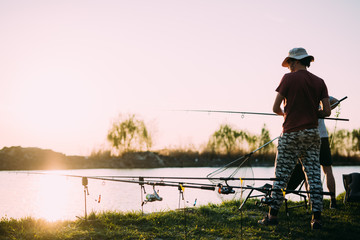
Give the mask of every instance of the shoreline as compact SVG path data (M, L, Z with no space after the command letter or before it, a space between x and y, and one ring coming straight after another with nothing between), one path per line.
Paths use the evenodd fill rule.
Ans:
M109 153L89 157L81 156L67 156L64 154L38 148L24 148L17 146L18 147L3 148L0 152L0 170L61 170L106 168L111 169L146 168L185 167L220 167L232 162L240 161L248 153L240 153L229 155L218 155L210 153L203 153L184 151L176 151L163 154L159 152L132 152L126 153L119 157L109 155ZM276 153L267 153L265 154L253 154L246 163L252 166L269 167L274 166ZM333 166L360 166L360 156L348 157L333 155Z

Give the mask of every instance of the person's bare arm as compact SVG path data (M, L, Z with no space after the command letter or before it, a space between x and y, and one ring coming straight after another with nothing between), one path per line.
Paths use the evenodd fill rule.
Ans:
M284 99L284 97L279 93L278 93L275 99L273 106L273 112L277 114L278 115L282 115L283 117L284 113L284 112L282 108L281 109L281 104Z
M322 109L320 109L318 113L318 117L322 118L327 117L331 115L331 108L329 98L325 98L321 100L322 104Z

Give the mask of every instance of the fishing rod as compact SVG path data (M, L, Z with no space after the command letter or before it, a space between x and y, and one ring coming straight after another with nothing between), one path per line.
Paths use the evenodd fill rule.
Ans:
M223 113L238 114L247 115L245 114L254 115L261 115L276 116L276 114L272 113L254 112L242 112L238 111L222 110L203 110L195 109L191 109L189 110L180 110L178 111L194 112L198 112L215 113Z
M134 183L142 185L160 186L164 186L179 187L180 184L184 188L197 188L214 191L217 185L213 184L190 183L176 182L171 182L155 181L157 182L150 181L146 181L140 177L139 180L112 179L103 177L85 176L77 175L61 174L57 174L37 172L22 172L20 173L33 174L38 174L49 175L62 176L67 177L82 178L83 185L88 185L86 179L100 180L109 181L121 182L126 183ZM227 180L239 180L243 179L243 180L247 179L254 180L273 180L271 181L279 180L279 178L224 178L216 178L214 179ZM269 191L279 191L289 193L320 193L315 191L307 191L279 189L269 189ZM265 190L263 188L259 188L250 186L233 186L229 186L233 188L252 189L261 191ZM333 193L321 192L325 195L330 195ZM192 186L194 185L202 185L200 186ZM205 180L206 178L200 178ZM173 177L168 177L171 178Z
M325 195L331 195L335 194L330 192L316 191L309 191L295 190L279 189L269 188L268 191L273 192L273 191L277 192L290 193L303 193L310 194L315 193ZM215 190L215 187L219 187L220 184L214 185L216 184L207 184L193 183L189 183L173 182L169 182L171 183L175 183L180 185L174 185L177 186L182 185L185 189L186 185L188 188L189 186L184 184L194 184L194 185L199 184L202 186L210 187L206 190ZM259 187L245 186L239 186L227 185L227 187L241 189L264 191L264 188ZM151 185L168 186L168 183L158 182L152 182L148 185ZM260 180L268 180L272 178L270 178L263 178ZM278 180L278 177L277 179L273 178L271 179L274 180ZM239 178L235 178L235 180L239 180ZM224 178L222 179L226 179L228 178Z
M126 183L134 183L142 185L161 186L179 187L179 185L180 183L184 188L197 188L206 190L210 190L214 191L216 187L212 186L203 185L199 186L195 186L190 183L184 183L178 182L178 184L169 183L162 181L145 181L145 179L139 176L139 180L135 180L117 179L104 177L90 176L73 175L65 174L41 173L43 172L30 172L32 173L26 172L19 172L22 173L32 174L49 175L67 177L82 178L84 182L85 181L87 181L83 179L89 179L106 181L110 181Z
M154 179L178 179L197 180L242 180L261 180L259 181L268 180L273 181L280 180L277 178L248 178L236 177L238 178L232 177L220 177L216 178L200 177L179 177L173 176L169 177L165 176L166 177L152 176L92 176L94 177L98 177L121 178L131 178L135 179L135 178Z
M214 187L218 187L218 185L213 184L199 183L187 182L169 181L164 181L160 180L162 181L155 181L151 182L151 185L163 185L163 183L168 184L177 184L182 185L187 184L196 186L197 185L201 186ZM268 181L273 181L282 180L279 178L217 178L217 179L223 180L226 182L230 180L237 181L253 180ZM208 180L207 178L203 178L204 180ZM158 183L160 184L157 184Z
M145 179L178 179L209 180L209 178L201 177L168 177L146 176L87 176L77 175L61 174L42 172L21 172L19 173L32 174L49 175L67 177L84 178L96 180L109 181L128 183L136 183L141 185L164 186L168 186L177 187L181 184L184 187L193 188L197 188L209 190L214 190L213 188L217 186L213 184L197 183L186 182L164 181L145 181ZM210 178L210 179L227 181L244 180L274 181L279 180L279 178L246 178L222 177L217 178ZM133 180L138 179L140 180Z
M259 115L276 116L281 116L274 113L253 112L246 112L236 111L218 110L201 110L194 109L190 110L180 110L178 111L194 112L198 112L215 113L227 113L234 114L251 115ZM349 121L349 119L341 118L323 117L320 117L320 119L331 120L348 121Z
M204 110L194 109L192 110L180 110L178 111L196 112L216 113L228 113L233 114L252 115L257 115L274 116L281 116L274 113L255 112L240 111L236 111L218 110ZM330 120L349 121L349 119L339 118L338 118L325 117L320 119ZM331 107L335 107L336 106L341 102L346 99L347 99L347 96L344 97L336 102L337 103L332 104Z
M262 181L266 180L275 181L280 179L278 178L258 178L226 177L208 178L210 177L193 177L171 176L141 176L119 175L113 175L107 176L109 175L95 176L90 176L76 175L62 174L47 172L29 172L25 171L23 172L15 172L17 175L18 173L25 174L31 174L50 175L68 177L76 177L80 178L82 177L86 177L90 179L107 180L112 180L116 181L117 180L113 178L118 178L139 179L176 179L197 180L241 180L239 179L246 180L258 180ZM261 147L260 148L246 155L250 155L254 152L260 149ZM273 141L278 138L276 138L271 141ZM270 142L266 143L269 144ZM264 144L263 147L265 146Z
M190 183L174 182L170 183L159 181L155 182L147 181L140 179L139 181L133 180L112 179L104 178L91 177L91 176L87 177L76 175L66 175L64 176L73 177L77 177L93 179L98 180L105 180L119 182L131 183L144 184L154 186L166 186L179 187L180 184L183 188L197 188L214 191L216 186L217 185L207 184L200 184L202 186L194 186L190 184L197 184L199 183ZM320 193L324 195L330 195L334 193L323 192L311 191L289 190L283 189L285 190L279 189L270 189L270 191L278 191L288 193ZM231 186L229 187L235 188L250 189L259 190L263 190L263 188L259 188L248 186ZM277 178L258 178L261 180L270 180L268 179L276 180L280 180ZM229 178L233 180L239 180L243 178L241 178ZM228 178L217 178L220 179L230 179ZM254 178L249 178L252 179Z
M225 180L226 186L219 184L192 183L186 182L165 181L161 179L161 181L153 181L145 180L145 178L152 179L157 179L163 178L172 179L181 179L181 177L147 177L125 176L116 176L116 179L107 177L91 176L86 176L66 174L56 174L45 172L20 172L22 173L33 174L50 175L62 177L68 177L81 178L84 189L85 213L85 220L87 220L87 195L89 195L88 186L88 179L98 180L119 182L126 183L133 183L141 185L141 204L142 212L144 204L151 202L158 201L162 201L163 199L158 193L155 188L155 186L162 186L177 187L181 198L181 195L184 199L183 195L185 188L192 188L197 189L214 191L218 188L218 193L228 195L236 192L232 189L241 188L238 186L229 186L227 181L234 180L239 180L243 183L242 178L215 178L218 179ZM151 185L153 188L153 193L147 194L144 185ZM195 179L208 180L208 178L192 177L185 177L188 179ZM278 179L272 178L256 178L256 180L276 180ZM146 194L146 195L145 200L143 198L143 194ZM255 178L243 178L248 179L255 180Z
M259 191L265 191L262 187L258 188L247 185L248 186L242 186L243 182L241 181L241 186L232 186L228 185L227 181L230 180L242 180L242 178L215 178L225 180L226 185L220 184L215 185L215 184L186 183L181 182L147 181L143 177L139 177L138 180L120 179L113 179L105 177L83 176L78 175L62 174L53 174L51 175L70 177L81 178L84 189L85 213L85 221L87 221L87 205L86 196L89 195L88 188L88 179L100 180L107 181L113 181L118 182L139 184L141 187L141 207L143 211L144 204L157 201L162 201L163 199L158 193L155 188L155 186L165 186L176 187L179 191L179 208L180 206L180 198L182 197L184 201L184 192L185 188L191 188L214 191L217 189L218 193L224 195L235 194L235 189L241 189L241 191L248 189L252 191L256 190ZM266 191L268 195L273 191L280 191L284 193L315 193L325 195L333 195L333 193L313 191L288 190L284 189L276 189L270 188ZM153 186L153 193L146 194L145 188L144 185L149 185ZM31 172L33 173L25 172L20 173L35 174L41 174L48 175L52 173ZM146 199L143 201L143 196L144 192L146 195ZM179 178L181 177L166 177L170 179ZM261 178L256 179L263 180L271 180L269 179ZM199 178L202 179L208 179L206 178ZM272 180L279 180L277 179L271 179ZM136 178L133 175L132 178Z
M340 101L341 102L346 99L347 99L347 96L346 96L342 98L336 102L331 105L331 108L336 107L339 103L340 105Z

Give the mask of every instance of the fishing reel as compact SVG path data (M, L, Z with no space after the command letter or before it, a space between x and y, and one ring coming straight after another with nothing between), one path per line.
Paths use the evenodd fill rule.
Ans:
M275 200L271 197L272 185L266 183L266 184L261 187L260 188L260 192L264 193L264 197L260 198L260 203L256 202L255 205L257 205L259 204L260 206L265 205L271 205L274 201Z
M260 204L265 205L269 205L273 203L274 201L274 199L270 196L266 196L260 199Z
M234 194L235 192L235 191L232 187L231 188L228 184L226 180L225 183L227 185L224 185L220 183L216 186L218 186L218 192L219 194L223 194L227 195L230 194Z
M154 185L153 188L154 193L152 194L148 194L147 193L146 198L143 203L144 204L148 202L161 201L163 200L163 198L159 196L158 192L156 190Z

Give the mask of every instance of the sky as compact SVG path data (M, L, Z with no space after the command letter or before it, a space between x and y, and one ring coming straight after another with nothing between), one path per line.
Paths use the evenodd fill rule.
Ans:
M299 2L276 0L130 0L0 0L0 148L14 146L47 148L68 155L88 155L95 151L107 148L106 134L118 115L134 114L146 123L149 130L153 133L154 149L173 147L203 146L221 124L229 124L237 129L259 134L265 123L274 139L281 133L282 118L274 116L181 112L190 109L272 112L272 107L276 94L275 90L284 74L290 71L280 65L293 47L303 47L316 58L308 70L325 80L330 94L336 98L349 97L341 104L340 117L351 119L347 122L326 120L328 129L360 129L359 105L360 101L358 68L360 52L360 0L306 0Z

